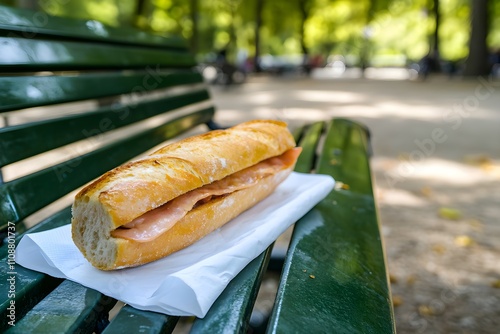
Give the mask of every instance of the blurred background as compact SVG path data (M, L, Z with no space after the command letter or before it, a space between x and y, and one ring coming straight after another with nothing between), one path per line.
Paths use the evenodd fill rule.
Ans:
M100 21L110 26L131 26L165 36L182 36L187 39L208 82L218 111L215 119L224 126L255 118L277 118L286 120L292 127L303 123L335 117L348 117L366 124L372 132L374 154L372 164L376 196L388 262L397 328L399 333L499 333L500 322L500 188L500 0L217 0L211 1L189 0L40 0L0 0L1 4L44 11L52 15ZM257 307L264 316L270 307L277 282L271 278L264 285Z
M315 67L331 67L338 71L351 67L407 67L424 72L439 71L451 74L479 75L490 74L493 65L498 63L500 42L500 0L379 0L223 0L211 1L189 0L88 0L1 0L0 3L12 6L42 10L53 15L86 19L94 19L113 26L131 26L164 35L180 35L189 40L193 51L197 54L201 62L215 62L222 52L231 63L246 71L282 73L295 70L302 65L305 72Z

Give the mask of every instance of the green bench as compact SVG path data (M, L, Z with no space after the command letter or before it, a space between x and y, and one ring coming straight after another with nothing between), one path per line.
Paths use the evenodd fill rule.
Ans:
M206 129L215 128L214 109L202 77L193 69L196 64L183 39L165 38L130 29L109 28L95 21L69 20L29 11L0 7L0 113L5 124L0 130L0 171L45 152L54 155L53 150L78 141L91 147L84 151L74 148L66 149L69 157L17 178L0 180L0 220L2 237L0 275L0 311L2 320L0 330L17 333L101 333L160 333L172 331L179 318L124 306L110 322L108 313L117 301L73 282L58 279L14 265L12 250L24 233L47 230L69 223L71 214L69 206L53 211L37 223L35 213L110 169L167 140L174 140L184 132L207 125ZM296 140L303 149L296 171L330 174L343 184L295 224L293 235L286 257L282 259L280 284L267 327L270 333L394 333L395 329L388 278L373 193L369 161L369 136L364 127L345 118L307 125L295 131ZM227 287L204 319L195 319L191 329L192 333L246 333L258 290L271 256L271 247L246 267ZM35 116L26 116L26 111L35 112Z

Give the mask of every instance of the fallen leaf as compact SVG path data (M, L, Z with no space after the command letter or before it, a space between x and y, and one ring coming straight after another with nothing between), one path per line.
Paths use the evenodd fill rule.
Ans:
M500 279L496 279L498 280L493 281L491 284L492 287L495 288L500 289Z
M462 216L462 215L461 211L457 210L457 209L445 207L441 207L438 212L439 217L449 220L459 220Z
M415 283L416 279L417 278L413 275L411 275L407 277L406 282L409 285L413 285Z
M454 242L457 246L462 247L467 247L471 246L475 244L475 241L470 237L466 235L461 235L456 237L455 236Z
M398 295L393 295L392 298L393 305L394 307L398 307L398 306L402 305L403 301L402 297Z
M426 305L421 305L418 307L418 311L420 315L426 316L430 316L435 315L433 308Z
M400 153L398 156L398 160L402 161L406 161L410 159L410 154L405 152L404 153Z
M488 156L483 154L481 155L469 155L464 157L464 161L469 164L471 165L478 166L482 168L492 165L492 159Z
M422 195L423 196L425 197L428 198L432 197L432 193L433 193L431 188L427 186L426 186L422 188L421 189L420 191Z
M397 283L398 279L393 274L389 274L389 279L390 283L395 284Z
M335 184L335 189L339 189L348 190L350 189L349 185L344 183L340 181L337 181Z
M446 250L446 247L444 245L440 244L437 244L433 246L432 249L435 253L440 254L444 254Z
M482 231L483 227L483 226L482 222L477 219L468 219L467 222L474 230L478 231Z

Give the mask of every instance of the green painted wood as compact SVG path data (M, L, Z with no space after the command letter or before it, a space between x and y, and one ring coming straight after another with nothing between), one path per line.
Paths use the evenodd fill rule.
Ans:
M189 129L197 125L205 123L212 119L214 111L212 107L168 122L165 124L97 149L91 152L51 167L4 184L0 186L0 198L6 198L0 202L0 217L4 217L4 221L17 222L32 213L42 208L57 199L116 166L140 154L146 150ZM50 189L50 191L39 191L42 189Z
M306 130L298 143L298 146L302 147L302 151L298 159L295 167L295 171L305 173L309 173L313 168L316 152L316 148L322 132L323 128L323 122L316 122L318 123L311 124Z
M175 50L159 50L145 47L143 48L127 46L89 43L68 41L29 39L9 37L0 37L0 44L2 48L0 55L0 67L4 72L17 70L30 71L40 70L51 71L91 69L125 69L144 68L152 64L164 68L181 68L192 67L196 65L194 56L187 52Z
M140 333L149 334L164 333L171 333L180 318L159 313L140 310L134 308L126 304L118 313L116 316L101 334L107 334Z
M0 167L73 142L79 140L101 135L107 132L184 106L208 100L209 96L207 90L199 90L185 94L163 98L159 100L146 101L132 105L125 105L103 108L97 111L91 111L79 114L3 128L0 128L0 149L3 153L0 157Z
M296 143L298 143L303 133L305 127L303 126L301 126L292 130L292 134Z
M166 37L147 33L143 31L129 27L121 27L117 28L104 25L98 21L63 18L49 15L43 12L36 12L28 10L4 6L0 6L0 35L28 38L36 38L41 36L55 36L70 39L89 40L110 43L137 45L143 45L151 47L164 48L176 48L185 49L188 45L186 40L177 36Z
M0 78L0 113L20 109L89 99L93 99L131 93L142 94L149 91L188 84L202 83L203 79L200 74L189 70L178 70L166 71L153 67L147 67L142 71L125 73L119 72L96 73L79 75L45 76L12 76Z
M190 333L245 333L247 329L250 317L264 273L265 273L272 249L272 244L269 248L256 258L233 279L212 306L206 316L202 319L196 319L193 325Z
M317 166L317 173L333 175L336 180L349 185L349 189L339 189L333 191L311 211L296 223L275 304L268 328L268 333L294 333L298 328L313 333L395 333L395 326L385 261L374 199L367 155L367 143L366 134L362 127L348 120L336 119L330 123L324 147Z
M17 245L24 235L28 233L35 233L45 231L65 225L71 223L71 205L58 212L54 214L43 220L27 230L23 226L23 229L20 228L21 223L17 223L16 230L15 244ZM6 243L0 247L0 257L6 257L8 250L8 244Z
M22 317L55 288L60 284L62 280L45 275L41 273L35 272L17 265L10 263L7 258L0 259L4 265L0 266L0 316L2 320L0 323L0 333L9 327L7 319L11 320L6 316L11 314L9 308L11 304L12 296L8 291L11 291L9 279L15 278L15 314L16 322Z
M67 280L62 283L51 293L39 303L35 306L23 317L17 320L15 326L10 328L5 332L10 334L19 333L21 334L30 333L94 333L98 323L103 317L107 318L108 311L116 304L116 300L105 296L94 290L86 288L79 284Z

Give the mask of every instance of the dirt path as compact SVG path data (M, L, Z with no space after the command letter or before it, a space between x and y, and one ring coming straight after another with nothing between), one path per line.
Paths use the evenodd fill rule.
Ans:
M217 117L220 122L227 125L254 118L278 118L288 120L292 126L313 120L339 116L349 117L364 123L372 130L374 154L372 166L376 182L376 192L391 276L398 333L497 333L500 326L500 227L498 220L500 208L500 83L486 80L448 80L444 78L432 78L427 82L392 80L346 79L324 80L288 78L272 79L262 77L252 79L243 86L228 90L213 88L213 95L219 110Z

